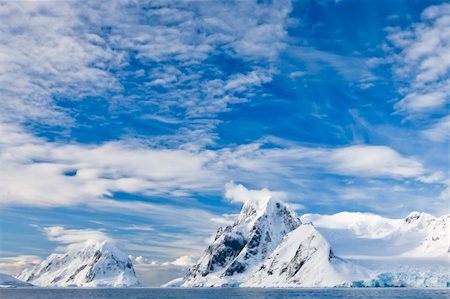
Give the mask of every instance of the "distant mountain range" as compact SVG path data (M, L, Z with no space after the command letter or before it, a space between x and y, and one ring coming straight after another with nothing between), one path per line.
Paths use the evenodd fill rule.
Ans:
M445 215L437 218L425 213L414 212L403 219L391 219L368 213L356 213L344 212L332 215L305 214L300 217L284 203L272 198L247 200L234 224L218 229L213 242L208 247L203 255L184 277L173 280L163 286L200 287L363 287L449 287L450 248L449 243L450 215ZM102 242L88 241L83 247L73 248L64 254L53 254L35 268L24 270L17 278L0 274L0 285L20 286L83 287L131 287L140 285L129 257L120 251L109 241Z
M24 282L10 275L2 273L0 273L0 288L17 287L28 287L33 286L32 284Z

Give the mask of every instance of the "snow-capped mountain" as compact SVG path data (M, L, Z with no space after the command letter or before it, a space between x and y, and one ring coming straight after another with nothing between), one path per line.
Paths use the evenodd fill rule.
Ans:
M450 253L450 215L444 215L437 218L429 214L414 212L409 215L405 220L404 228L405 236L415 232L422 237L418 246L402 254L405 256L415 256L424 257L422 256L433 257L444 256L448 258Z
M325 238L316 230L312 224L302 224L297 215L286 204L272 198L255 200L248 200L244 205L240 214L234 224L218 230L214 241L208 248L197 264L191 268L181 283L181 287L229 286L264 287L283 287L332 286L349 285L354 280L369 277L364 269L335 256ZM180 285L180 279L166 285L172 286Z
M256 199L248 200L244 205L236 221L231 225L217 231L214 242L208 248L197 264L190 269L182 286L186 287L199 286L211 286L234 285L246 280L249 273L253 273L278 245L287 234L302 224L296 214L283 203L270 197L262 199Z
M100 242L96 241L87 241L84 247L69 250L66 254L52 254L39 265L32 269L25 270L16 278L40 286L65 287L71 286L80 287L130 287L139 285L132 263L129 257L117 249L114 245L107 241Z
M10 275L2 273L0 273L0 287L28 287L33 286L32 284L22 281Z

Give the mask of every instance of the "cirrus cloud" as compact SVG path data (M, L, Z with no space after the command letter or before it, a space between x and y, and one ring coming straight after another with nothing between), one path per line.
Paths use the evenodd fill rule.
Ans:
M291 2L283 0L266 3L250 1L211 2L185 1L170 3L166 1L139 2L117 0L106 3L87 1L81 6L73 1L0 2L0 15L3 21L0 27L2 37L0 60L0 90L2 94L2 109L0 113L0 121L58 126L66 128L77 127L80 110L70 108L74 102L100 102L112 116L125 110L142 112L141 119L162 121L175 126L169 133L154 139L154 144L179 145L188 142L202 146L214 143L215 136L213 132L219 121L213 118L219 113L228 111L233 104L241 103L256 95L260 86L272 80L276 68L273 62L285 45L286 29ZM249 66L244 69L231 70L206 61L212 57L243 61ZM87 109L85 118L99 117ZM208 65L209 71L205 72L202 68L203 64ZM136 69L130 72L130 66L136 64Z
M389 38L395 48L399 49L400 53L395 56L394 74L401 80L407 84L399 91L406 96L395 105L397 111L409 114L423 113L433 109L442 108L449 100L448 92L450 85L449 73L450 71L450 56L448 49L450 46L450 4L446 3L441 5L431 6L424 10L422 14L422 22L417 23L404 30L397 29L392 29Z

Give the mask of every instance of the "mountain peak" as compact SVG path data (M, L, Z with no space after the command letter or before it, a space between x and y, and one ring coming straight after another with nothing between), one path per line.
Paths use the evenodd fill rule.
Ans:
M39 286L65 287L69 286L86 287L106 286L115 287L138 286L139 284L131 261L127 255L122 252L110 241L97 241L89 240L81 246L71 248L68 252L61 254L52 254L38 266L30 270L24 270L17 278Z
M423 212L413 211L415 212L411 212L404 220L408 224L417 222L422 221L429 221L435 219L435 217L427 213Z
M262 263L267 256L272 252L281 241L285 235L300 226L301 222L296 213L288 208L287 205L276 199L269 196L258 199L249 199L244 205L236 221L231 225L224 228L219 228L214 241L207 249L197 265L192 267L186 277L183 286L205 286L220 285L227 280L227 278L236 274L247 273Z
M242 222L251 219L256 219L260 217L264 214L268 214L275 209L278 209L285 205L283 202L270 196L266 196L268 197L250 199L245 202L238 217L238 222Z
M0 273L0 287L28 287L33 286L32 284L25 282L22 281L8 274L2 273Z

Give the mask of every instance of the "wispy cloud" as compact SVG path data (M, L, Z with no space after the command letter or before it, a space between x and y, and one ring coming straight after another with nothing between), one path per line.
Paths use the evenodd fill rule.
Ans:
M421 16L421 21L405 29L395 28L387 28L390 33L388 38L395 52L393 55L394 63L393 69L395 78L399 85L399 91L402 97L395 105L396 111L414 119L448 113L448 104L450 100L448 91L450 87L450 56L449 52L450 42L449 26L450 22L450 7L448 3L431 6L424 10ZM446 118L441 118L424 135L433 141L443 141L440 126L445 126Z
M424 130L420 133L428 139L435 142L448 142L450 139L450 117L449 115L440 119L428 128Z
M14 126L1 126L5 134L0 141L2 166L1 174L4 179L2 185L1 200L2 204L15 203L29 204L40 206L71 205L109 196L114 192L135 192L151 194L185 194L200 189L206 190L212 186L215 180L211 178L211 171L204 166L210 159L210 154L206 152L197 153L181 150L161 150L144 147L137 145L131 146L121 142L112 142L97 146L86 146L74 144L67 144L49 143L44 140L35 137ZM19 184L27 183L28 188L20 188Z
M233 223L238 215L239 214L224 214L219 217L215 217L210 219L213 223L218 223L216 224L222 226L225 225L229 225Z
M2 94L2 112L0 116L0 120L7 119L17 121L34 120L46 123L59 124L65 123L70 125L70 117L64 108L58 107L57 98L68 98L72 100L80 100L87 96L97 96L108 90L115 91L121 87L109 70L123 63L122 55L113 51L98 34L85 29L79 13L70 2L13 2L5 1L0 4L0 13L3 20L0 30L2 37L2 53L0 61L0 86Z
M158 139L154 139L154 143L178 145L188 142L202 145L214 143L213 129L219 122L213 118L216 114L229 110L232 104L240 103L255 95L255 89L270 81L274 72L273 62L284 47L288 17L291 7L290 1L276 1L272 3L244 2L207 2L187 1L177 2L157 1L137 3L129 1L113 1L107 4L87 1L82 7L69 1L27 3L6 1L1 3L0 13L3 20L0 30L2 34L2 55L0 61L0 86L3 98L0 121L29 122L67 127L76 126L77 113L67 108L67 103L96 100L104 102L110 114L125 110L140 111L149 118L171 124L177 124L175 134L167 134ZM245 61L246 68L233 70L207 60L215 57L219 59ZM129 71L131 64L136 65L136 70ZM208 65L208 71L203 70L203 65Z
M63 245L56 248L56 251L67 251L67 249L77 248L84 245L86 242L93 241L113 241L113 239L106 233L104 231L91 229L66 229L60 226L53 226L51 227L46 227L42 229L43 232L46 236L49 241L56 242Z
M411 180L428 184L441 184L443 180L428 180L436 172L426 168L417 158L404 156L390 147L382 146L359 145L334 148L307 147L288 143L283 146L265 147L262 142L215 150L179 149L170 150L153 148L140 144L128 144L124 142L110 142L98 145L51 143L27 133L17 126L4 126L0 128L8 138L0 138L2 168L0 172L5 179L0 182L1 187L0 200L3 205L17 205L51 207L87 204L94 207L103 207L108 204L117 207L122 204L119 198L114 198L114 194L118 192L141 194L147 196L161 196L167 198L186 198L200 192L204 194L220 194L225 183L233 179L260 188L268 187L284 191L290 194L308 188L318 173L326 173L339 176L380 179ZM238 185L231 185L228 198L243 202ZM19 188L25 184L28 188ZM231 189L236 191L232 196ZM123 208L127 209L125 201ZM212 215L208 219L216 217Z
M31 268L41 263L42 259L40 257L32 255L19 255L21 256L8 257L4 257L0 258L0 273L6 273L12 275L17 275L27 268Z
M350 175L372 177L393 177L416 178L425 172L424 168L420 162L412 158L404 157L394 150L386 146L350 146L329 151L329 156L318 159L328 162L334 172Z
M291 47L287 50L291 58L306 65L306 72L296 71L290 74L291 78L304 77L309 75L318 73L328 68L332 69L344 79L349 82L359 82L361 88L369 88L371 83L378 79L371 69L371 61L362 56L352 55L341 55L319 50L312 47Z
M146 225L132 225L128 226L120 227L119 229L123 230L138 231L154 231L154 228L150 226Z

